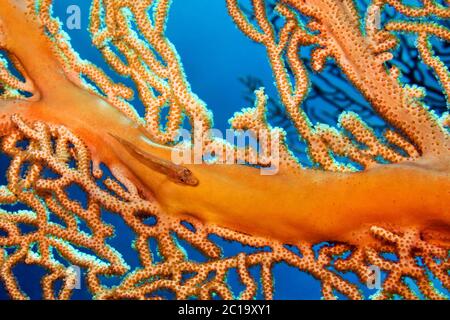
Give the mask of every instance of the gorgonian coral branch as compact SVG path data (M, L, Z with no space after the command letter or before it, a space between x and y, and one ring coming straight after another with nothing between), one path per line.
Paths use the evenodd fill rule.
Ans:
M99 69L89 62L78 58L77 53L71 48L69 40L64 34L59 21L51 17L50 13L52 2L47 0L40 3L39 16L43 24L49 29L62 57L67 62L63 64L67 67L66 73L76 73L76 77L83 75L89 77L100 89L110 103L117 107L132 119L143 125L155 142L166 144L174 141L177 137L179 129L182 123L182 113L186 114L193 125L194 121L206 126L201 130L207 130L210 126L210 118L205 106L191 91L185 77L175 49L165 35L165 28L169 5L169 1L94 1L92 5L90 31L93 38L93 43L100 51L108 64L119 74L130 78L135 82L139 97L146 109L142 120L127 100L131 100L132 92L129 88L116 84ZM163 107L169 107L168 118L165 130L161 131L161 122L160 115ZM104 18L106 27L102 30L101 23ZM138 26L138 31L132 28L132 22ZM125 61L120 58L115 50L124 56ZM154 15L150 18L149 10L154 11ZM143 39L139 38L135 32L139 32Z
M1 119L2 151L12 159L7 174L8 184L1 189L1 203L24 203L30 210L16 212L0 211L0 227L6 235L0 237L0 276L12 298L26 298L11 270L22 262L43 266L49 273L42 280L44 298L70 298L74 276L67 263L85 268L88 288L96 299L121 298L152 299L161 298L160 289L172 291L177 298L236 298L227 281L227 274L234 269L245 288L237 297L248 299L256 297L258 285L248 269L257 265L261 267L260 281L266 298L274 298L273 267L281 261L311 274L321 282L323 297L331 299L338 293L354 299L362 297L358 286L344 279L339 272L355 272L363 282L369 280L373 265L389 273L378 298L391 298L397 295L412 299L419 293L405 284L405 277L416 280L420 293L432 299L444 297L429 284L430 276L416 260L421 259L444 287L448 288L448 230L450 219L448 208L449 170L449 137L444 125L423 103L419 90L402 85L398 68L385 66L397 42L390 31L419 32L419 48L423 61L435 70L444 87L446 83L445 67L432 54L426 43L430 34L446 39L445 29L427 25L387 24L384 31L375 27L376 9L385 3L377 0L368 10L363 29L353 1L312 0L307 2L294 0L281 1L276 10L285 22L278 33L271 23L263 0L252 0L257 26L249 21L236 0L227 0L229 12L238 27L253 40L265 46L281 101L300 138L306 141L315 169L301 167L284 141L285 132L271 126L266 116L267 99L262 88L256 91L255 106L236 113L230 124L237 129L253 129L259 142L277 133L282 143L273 151L280 157L279 172L276 176L262 176L257 168L243 165L172 163L173 151L196 149L195 144L177 145L175 140L184 115L190 119L195 134L202 134L206 141L200 152L232 150L231 155L247 161L259 151L235 148L210 135L211 117L205 106L190 90L180 60L165 34L170 1L92 1L90 30L94 44L117 74L132 78L146 110L142 118L131 104L132 90L114 82L90 62L80 59L61 29L59 21L51 16L51 1L26 2L10 0L0 4L1 44L26 81L18 81L5 65L0 71L6 92L0 106ZM332 58L352 83L391 126L382 140L356 113L344 112L339 119L339 128L311 123L301 107L308 95L309 76L297 50L303 46L314 46L311 56L312 69L319 73L328 58ZM113 227L104 222L101 215L103 208L115 214L135 233L134 248L139 256L141 266L131 271L120 253L106 242L114 236ZM446 19L448 10L426 0L422 8L410 8L396 1L386 1L404 14L415 17L431 15ZM226 257L211 235L253 247L253 251ZM206 258L206 262L191 261L179 243L179 238L198 249ZM66 189L73 185L79 186L87 196L85 205L70 198ZM362 166L362 172L355 173L356 168L339 162L336 155L346 157ZM161 129L161 108L170 107L168 125ZM100 278L114 275L121 278L116 286L105 285ZM161 261L157 261L149 245L151 239L156 240ZM34 226L36 231L25 234L19 226L24 223ZM386 252L397 255L398 261L388 261L381 256ZM263 166L269 163L264 151L256 164ZM312 245L324 241L332 242L315 251ZM97 87L86 87L82 77L88 77ZM112 177L105 177L101 163L111 170ZM308 16L310 23L304 26L298 15ZM56 281L64 282L61 291L55 294ZM91 230L90 234L81 230L80 220ZM63 223L50 222L50 215L56 215ZM67 264L55 260L55 250ZM92 254L81 253L80 247L90 250ZM45 170L50 170L57 177L48 177ZM31 91L31 98L20 91Z
M378 46L373 46L373 41L386 41L385 37L386 33L381 29L376 38L370 39L371 32L365 38L360 30L358 14L352 1L347 1L340 3L329 1L313 1L305 3L299 0L285 1L299 12L308 16L313 19L309 25L311 30L319 32L322 43L321 45L326 52L325 57L329 56L333 58L346 75L371 104L374 109L393 125L414 142L421 152L432 154L441 150L448 151L448 137L438 121L430 115L426 108L416 95L402 85L398 80L398 76L395 67L387 72L384 63L392 57L391 52L379 52L380 48L388 49L392 46L393 42L379 42ZM427 130L411 130L418 122L426 124ZM362 70L371 71L362 77ZM435 140L430 141L430 136L439 137ZM327 6L332 6L332 10L326 9ZM426 133L429 129L432 132ZM349 13L354 13L351 17ZM384 90L383 94L379 93Z
M15 130L3 139L2 150L13 158L8 173L8 184L3 190L2 203L24 202L34 211L11 213L4 211L0 214L0 226L9 235L1 238L2 247L17 247L15 254L3 256L1 274L12 297L25 298L10 270L24 259L27 264L38 264L48 269L50 273L43 281L44 298L54 298L53 286L57 279L64 278L68 284L71 276L69 269L54 259L54 249L69 262L87 269L86 279L90 289L97 298L156 298L159 289L171 289L181 300L195 295L206 300L214 293L230 300L234 296L225 281L227 272L235 267L245 288L240 297L246 300L256 295L256 282L249 274L248 268L254 265L262 266L262 282L266 299L273 296L272 269L276 263L285 262L311 274L322 281L323 295L332 299L336 290L352 298L361 298L357 287L347 283L337 274L326 269L333 258L353 249L344 245L323 247L316 256L309 243L296 243L301 255L295 253L281 243L241 234L211 225L206 225L193 220L189 221L194 230L186 228L179 220L163 215L150 203L142 198L132 184L124 183L130 188L125 188L109 178L104 181L106 190L100 188L97 184L103 173L97 170L91 172L89 154L82 142L63 127L46 125L38 122L30 126L14 115ZM365 248L360 248L350 257L336 260L336 269L343 271L355 271L365 280L370 274L368 267L369 263L391 272L382 296L397 294L410 298L414 295L402 282L401 277L406 275L417 279L424 294L432 298L439 297L428 284L428 279L423 270L416 266L414 261L416 254L424 258L433 272L447 287L449 279L445 273L446 263L437 263L434 259L446 259L447 251L417 238L417 233L406 232L404 236L377 227L372 229L373 234L384 242L376 242ZM113 236L114 230L100 219L100 208L105 208L121 216L136 233L135 249L139 252L142 268L129 272L129 268L114 249L104 243L106 239ZM271 249L252 253L241 253L234 257L222 258L220 249L207 238L211 234L258 248L266 247ZM183 249L175 244L172 232L201 250L210 260L204 263L193 262L186 259ZM72 184L77 184L89 195L86 209L79 202L69 199L65 189ZM111 288L100 285L99 276L113 274L126 275L118 286ZM163 261L158 263L153 260L147 241L153 237L157 239ZM387 251L398 252L400 259L398 263L381 261L377 251ZM33 225L38 229L32 234L21 234L17 225L21 223ZM80 231L77 219L85 220L93 234L87 234ZM142 217L153 213L157 222L151 226L144 223ZM58 298L68 298L74 288L67 285L59 294ZM76 250L79 246L90 249L96 254L95 258ZM23 179L18 171L27 163L33 164ZM50 214L55 214L63 221L65 226L49 221ZM51 170L59 177L50 179L43 176L44 169ZM29 145L25 148L17 147L18 142L28 139ZM216 274L211 280L206 278L211 272ZM185 281L184 274L195 274ZM34 251L33 244L38 246L38 253ZM75 167L70 166L71 161L76 161Z
M3 151L13 158L8 172L9 182L3 190L2 203L21 202L28 205L33 211L12 213L4 211L0 214L0 225L8 233L1 241L2 246L17 248L17 252L3 257L1 276L7 285L7 289L13 298L25 298L10 270L24 259L27 264L39 264L51 272L43 282L44 298L54 298L53 287L56 280L61 277L69 283L70 270L53 258L52 250L56 250L70 263L87 269L86 278L90 289L97 298L145 298L163 288L173 290L180 299L196 296L206 299L214 292L229 300L234 296L224 282L229 269L237 268L243 284L247 286L241 297L248 299L256 294L256 284L247 271L250 266L260 264L264 270L264 292L269 299L272 295L271 269L274 263L285 261L322 279L327 287L339 289L354 298L359 297L357 290L349 286L336 274L323 270L324 259L316 260L308 244L301 244L303 257L298 256L284 248L281 243L274 243L266 239L247 236L211 225L205 225L191 220L194 231L189 230L176 219L163 215L150 203L141 198L134 186L124 182L130 189L125 189L108 177L104 182L106 190L101 189L95 182L104 174L98 170L91 171L89 153L81 141L64 127L46 125L38 122L30 126L14 115L13 121L18 128L3 139ZM109 289L102 286L99 281L99 275L124 274L129 268L115 250L104 243L106 239L113 236L114 230L99 219L101 207L120 215L136 233L135 247L141 259L142 268L129 273L120 285ZM256 247L270 247L272 252L242 253L232 258L221 258L221 250L207 238L212 233L227 239ZM212 260L203 264L186 260L183 250L175 244L172 232L196 247ZM72 183L80 186L89 196L86 210L79 202L70 199L65 191ZM149 250L148 240L153 237L157 239L161 254L164 258L163 263L155 263ZM34 225L38 230L30 235L20 234L19 223ZM93 234L81 232L77 219L85 220ZM146 225L140 218L154 215L157 221L153 226ZM73 288L68 285L60 293L59 298L68 298ZM65 226L49 221L50 214L55 214L63 221ZM91 249L95 256L86 255L76 250L79 246ZM51 169L59 178L44 178L44 169ZM24 178L20 174L21 168L28 163L33 164ZM17 143L26 139L30 143L25 149L18 147ZM182 280L182 275L194 272L194 277L186 281ZM209 272L217 272L213 280L206 280ZM161 279L142 285L145 281L153 278ZM34 252L33 245L38 245L39 253ZM74 168L70 166L71 161L77 162Z
M369 148L363 151L346 136L329 126L317 125L314 129L300 106L307 95L308 81L306 71L298 57L298 49L300 45L319 45L312 51L311 64L314 70L321 71L328 56L333 56L337 59L344 57L339 48L329 30L325 30L324 25L315 20L310 23L309 28L320 30L322 37L314 35L301 26L294 11L279 3L277 9L286 22L277 35L268 20L264 1L253 1L255 12L255 18L262 32L249 22L235 0L228 0L228 6L231 16L242 31L255 41L263 43L267 50L281 100L300 135L307 142L309 152L313 162L320 164L323 168L331 170L345 170L345 167L338 167L330 152L340 156L345 156L365 167L372 165L381 157L391 162L399 162L406 159L395 148L391 148L378 139L366 124L357 115L344 112L340 119L340 126L347 132L354 136L357 143L362 143ZM370 46L367 59L375 62L379 60L379 66L369 66L373 69L381 67L386 58L378 59L377 57L390 57L386 51L397 43L384 31L370 29L371 13L367 19L367 39L359 39L365 47L369 41ZM407 152L409 156L417 156L416 148L400 135L388 130L386 137L391 143ZM293 72L297 88L294 93L287 70L288 65ZM312 5L306 7L305 11L317 19ZM350 78L356 72L350 64L346 69ZM379 70L380 76L389 81L389 75L383 70ZM399 89L400 95L409 95L407 90ZM354 78L355 85L364 86L365 84ZM359 24L359 20L353 20L351 24ZM360 32L353 28L353 34ZM429 119L433 123L439 124L433 119ZM415 104L411 101L407 104ZM290 45L286 48L288 41ZM447 141L444 135L443 140Z

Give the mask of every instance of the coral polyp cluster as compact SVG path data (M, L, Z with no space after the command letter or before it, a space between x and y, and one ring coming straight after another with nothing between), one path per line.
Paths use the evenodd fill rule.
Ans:
M282 107L299 140L305 143L312 168L301 165L283 129L272 125L267 113L268 99L263 88L256 89L254 106L235 113L229 124L235 130L252 130L256 142L269 144L268 150L234 146L210 133L213 115L191 90L177 52L165 33L170 0L92 0L89 31L94 44L114 73L134 81L133 89L112 80L101 68L78 56L59 20L52 15L52 1L7 0L0 3L0 45L5 57L0 63L1 96L0 109L1 152L10 159L6 174L6 183L0 190L0 281L12 299L28 299L13 271L20 264L41 266L46 272L41 281L43 299L69 299L74 294L77 275L74 266L83 270L83 280L94 299L162 299L170 292L177 299L200 298L253 299L262 291L264 299L274 299L274 267L284 263L313 276L320 282L322 296L328 300L341 296L353 299L365 298L360 287L373 281L373 270L386 274L374 298L448 298L444 290L449 290L450 213L447 204L450 199L450 146L448 113L437 114L425 102L425 89L403 83L400 68L391 63L400 33L417 33L417 51L424 64L433 71L447 100L450 86L447 66L431 47L431 38L450 39L446 26L412 18L448 19L449 7L427 0L420 6L410 6L395 0L372 0L363 20L355 0L276 0L274 12L282 23L275 24L269 17L269 0L252 0L250 9L237 0L225 0L231 19L246 36L265 47ZM367 120L349 109L341 113L335 126L311 121L303 107L310 91L311 75L308 70L321 73L332 60L388 126L384 132L375 131ZM123 254L110 241L116 237L117 227L104 221L105 210L119 219L134 235L133 249L139 258L139 267L128 266ZM200 158L212 153L226 154L239 162L223 163L214 158L199 162L174 163L173 153L200 148ZM190 123L193 136L202 136L202 145L178 140L185 119ZM261 169L271 165L266 151L272 149L279 161L276 175L261 175ZM378 23L385 8L401 13L405 19ZM247 247L241 252L227 255L223 240ZM237 294L227 279L234 270L243 288ZM85 199L72 199L70 188L79 188ZM310 50L310 67L299 53L304 48ZM138 97L145 109L142 116L132 102ZM186 245L202 255L202 259L193 260ZM357 275L360 284L347 280L347 274ZM105 283L105 277L118 279L114 285ZM167 110L167 121L163 122L163 110Z

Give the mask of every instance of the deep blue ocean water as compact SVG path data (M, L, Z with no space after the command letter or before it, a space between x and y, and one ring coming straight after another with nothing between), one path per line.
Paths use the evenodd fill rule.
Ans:
M242 108L251 106L252 88L243 79L256 79L258 85L266 87L266 94L273 100L272 109L276 110L279 104L276 90L273 84L272 73L263 46L252 42L238 30L228 15L224 0L173 0L167 30L167 35L178 51L193 92L197 94L213 112L215 127L223 131L229 127L228 120L234 113ZM313 122L322 121L335 126L338 115L336 101L348 105L350 109L363 112L363 118L380 130L387 126L382 120L371 113L366 101L345 79L338 69L334 68L329 64L323 77L312 75L312 80L322 91L312 91L312 97L307 102L307 112ZM123 79L110 70L99 53L90 43L90 36L87 30L88 25L90 1L58 0L53 7L54 15L64 21L67 16L66 10L69 5L75 4L81 7L82 30L66 30L70 36L72 45L82 57L90 60L105 70L115 80L132 86L130 79ZM320 283L311 276L284 264L274 267L275 299L320 299ZM137 257L131 246L134 236L129 228L115 215L105 212L103 218L116 227L116 236L108 243L121 252L129 265L133 268L139 266ZM38 299L41 294L39 280L45 272L39 267L21 265L13 269L23 289L31 298ZM281 117L273 117L271 121L284 127L289 134L288 138L301 161L309 162L302 152L305 148L292 131L292 127ZM223 246L225 255L233 255L238 252L251 250L238 244L217 239ZM445 98L431 90L434 98L433 103L438 114L446 109ZM398 60L405 64L404 69L419 69L424 67L411 63L410 56L397 56ZM235 272L229 274L229 282L237 294L242 288ZM203 259L198 252L184 243L179 243L185 247L190 259ZM83 299L91 298L89 293L84 289L75 291L74 298ZM78 190L71 190L71 195L83 202L82 193ZM362 285L361 289L367 297L376 292ZM438 84L431 78L426 78L429 87L434 88ZM3 173L8 161L3 156L0 163ZM356 278L352 273L343 276L356 283ZM7 297L0 282L0 298ZM252 268L252 275L257 278L259 272L258 268ZM104 281L112 285L119 280L111 278ZM139 102L135 101L136 108L140 108ZM309 51L303 51L302 55L307 55ZM257 298L262 298L260 291Z

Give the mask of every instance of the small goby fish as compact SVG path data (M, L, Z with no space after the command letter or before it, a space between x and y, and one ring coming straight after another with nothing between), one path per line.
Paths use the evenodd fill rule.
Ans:
M185 185L190 186L196 186L199 184L199 180L193 175L192 171L185 167L180 165L175 164L172 162L155 156L139 148L132 143L111 133L108 134L111 136L127 149L127 151L133 155L137 158L143 163L153 170L165 175L172 181L176 183Z

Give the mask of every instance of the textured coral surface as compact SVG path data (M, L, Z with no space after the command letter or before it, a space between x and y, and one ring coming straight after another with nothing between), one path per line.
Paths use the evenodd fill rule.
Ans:
M40 285L44 299L70 299L76 290L77 268L84 270L82 279L95 299L225 298L253 299L261 287L264 299L274 298L274 268L281 262L311 275L319 281L323 298L365 298L359 286L372 283L375 269L383 273L382 285L372 298L448 298L450 233L450 167L449 106L450 81L446 55L434 47L436 40L450 42L448 1L423 0L414 5L398 0L355 1L351 0L225 0L229 16L241 32L266 50L279 98L267 97L264 88L254 88L254 106L235 113L229 124L235 130L253 130L256 142L266 142L281 160L276 175L263 175L261 170L270 165L265 149L238 148L212 134L213 113L191 90L178 54L165 33L171 0L92 0L88 22L92 43L115 73L133 81L132 87L119 83L92 62L79 57L61 23L52 13L52 0L5 0L0 3L0 45L4 58L0 60L0 118L1 152L9 159L5 183L0 191L0 281L11 299L28 299L14 270L19 264L36 265L45 270ZM310 95L329 96L322 85L310 83L320 74L326 80L329 63L362 95L368 106L352 101L344 105L335 100L339 114L336 126L311 119L307 100ZM446 108L430 105L440 99L427 97L426 84L404 81L408 75L394 51L404 46L402 35L413 34L417 42L407 50L417 52L415 58L435 79L437 86L430 85L445 98ZM139 267L130 267L111 239L117 238L115 226L104 221L104 211L114 214L134 235L133 247L139 258ZM199 149L194 143L179 143L179 132L184 126L203 138L199 156L217 155L200 164L173 162L173 152ZM225 254L223 240L240 243L249 249L237 254ZM293 136L303 144L309 165L303 164L290 141ZM234 269L243 288L238 294L230 287L229 274ZM279 110L278 117L289 123L290 133L274 124L273 105ZM381 130L372 127L365 115L376 115L387 125ZM231 164L218 162L217 154L226 154L242 162ZM192 259L181 243L202 254L205 259ZM84 199L71 198L71 188L79 189ZM142 115L135 106L136 100L145 107ZM104 282L106 277L120 279L113 284ZM358 282L348 280L349 274L357 275ZM278 146L272 137L280 137L282 143Z

